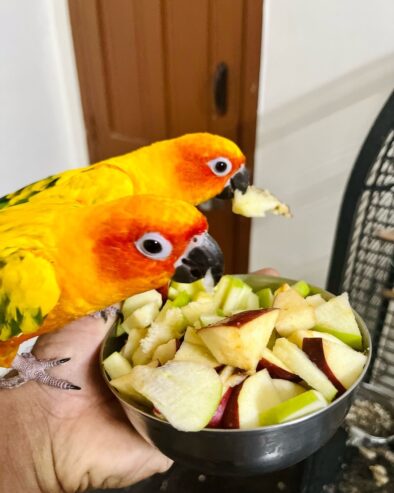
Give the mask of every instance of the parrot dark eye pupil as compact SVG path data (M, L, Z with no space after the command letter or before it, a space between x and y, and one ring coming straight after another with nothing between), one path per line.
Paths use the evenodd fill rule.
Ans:
M162 250L162 246L160 242L156 240L152 239L146 239L143 243L143 247L148 253L153 254L157 254L161 252Z
M227 167L227 163L223 161L218 161L215 165L215 170L220 173L226 171Z

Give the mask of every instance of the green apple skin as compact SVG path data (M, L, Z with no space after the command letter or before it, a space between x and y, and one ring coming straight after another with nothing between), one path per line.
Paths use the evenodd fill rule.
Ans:
M339 332L329 327L321 325L315 325L314 330L327 333L332 335L336 337L349 346L356 350L361 351L363 348L363 342L361 334L353 334L349 333Z
M293 420L322 409L327 406L327 403L322 395L318 392L314 390L309 390L277 405L265 411L260 414L260 425L265 426L278 424Z
M309 295L310 291L310 287L309 286L305 281L301 280L291 286L294 289L304 298Z
M260 307L263 308L271 308L273 304L274 296L271 289L269 288L264 288L256 292L259 299Z

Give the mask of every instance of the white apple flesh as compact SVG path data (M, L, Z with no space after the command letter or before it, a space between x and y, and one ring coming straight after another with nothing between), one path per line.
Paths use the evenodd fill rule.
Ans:
M200 329L198 334L219 363L232 366L246 370L255 370L261 354L262 350L266 346L272 332L278 316L278 310L270 309L261 309L239 313L216 324Z

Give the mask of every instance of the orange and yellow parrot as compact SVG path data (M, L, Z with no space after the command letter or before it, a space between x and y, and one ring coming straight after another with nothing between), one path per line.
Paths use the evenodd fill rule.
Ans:
M87 167L67 171L47 178L27 186L0 199L0 209L27 202L34 203L46 202L73 201L86 205L103 203L123 197L144 194L151 194L180 199L195 205L217 196L221 198L232 198L235 190L246 191L249 181L244 156L236 144L223 137L206 133L193 133L176 138L155 143L119 157L111 158Z
M40 361L30 355L16 355L18 346L26 339L60 328L71 321L109 306L136 293L163 286L172 277L182 282L190 282L204 276L210 267L215 278L223 273L223 256L216 242L207 234L207 220L195 207L183 201L151 195L125 197L105 203L83 206L74 202L47 203L37 200L7 208L0 212L0 366L11 367L19 371L18 377L0 379L0 388L10 388L31 379L66 389L78 388L65 380L54 379L44 370L68 360Z

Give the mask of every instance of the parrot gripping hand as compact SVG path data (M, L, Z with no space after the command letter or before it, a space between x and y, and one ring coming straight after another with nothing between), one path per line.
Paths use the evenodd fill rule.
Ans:
M0 379L0 388L15 388L29 381L33 380L46 385L65 390L80 390L80 387L77 386L66 380L56 378L48 374L46 370L60 365L69 361L71 358L40 360L36 359L34 355L30 353L17 354L12 363L12 369L17 370L18 374L15 376L7 378L7 377Z

